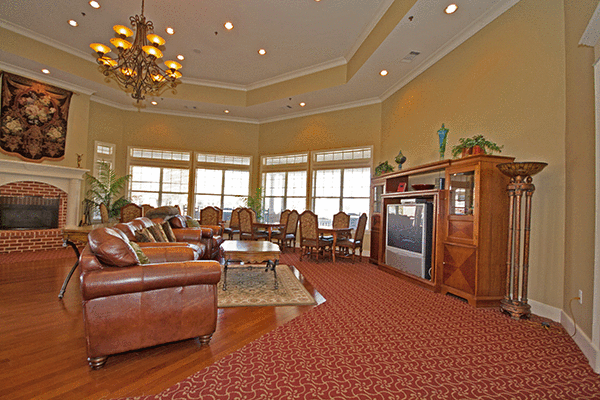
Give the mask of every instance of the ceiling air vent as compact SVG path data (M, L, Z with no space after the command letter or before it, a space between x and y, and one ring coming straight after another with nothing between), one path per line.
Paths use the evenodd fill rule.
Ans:
M401 60L401 62L409 63L413 61L420 53L419 51L411 51L410 53Z

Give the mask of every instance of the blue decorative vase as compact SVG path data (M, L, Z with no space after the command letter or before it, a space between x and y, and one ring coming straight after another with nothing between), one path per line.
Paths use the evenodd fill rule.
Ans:
M445 128L444 124L442 124L442 128L441 129L436 132L438 132L439 140L439 147L440 159L444 159L447 140L447 136L449 131L450 130Z

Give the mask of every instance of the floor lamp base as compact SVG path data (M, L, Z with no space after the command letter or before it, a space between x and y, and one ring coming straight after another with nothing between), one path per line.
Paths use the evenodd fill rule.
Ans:
M513 319L529 318L531 314L531 307L528 303L519 301L515 301L506 299L501 300L501 310L505 313L509 314Z

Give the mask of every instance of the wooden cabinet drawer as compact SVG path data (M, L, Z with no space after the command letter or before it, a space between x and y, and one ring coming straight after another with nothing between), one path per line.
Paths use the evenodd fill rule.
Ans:
M442 284L452 288L458 289L462 292L474 295L476 291L476 277L477 255L477 248L470 246L462 246L445 243L442 267Z

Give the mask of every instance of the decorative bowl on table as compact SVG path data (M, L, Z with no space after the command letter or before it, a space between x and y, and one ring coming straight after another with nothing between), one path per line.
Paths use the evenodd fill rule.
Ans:
M411 185L412 189L416 191L427 190L433 189L436 186L433 184L415 184Z
M504 174L510 177L523 176L530 176L534 175L538 173L545 168L548 164L544 162L513 162L509 163L502 163L495 166Z

